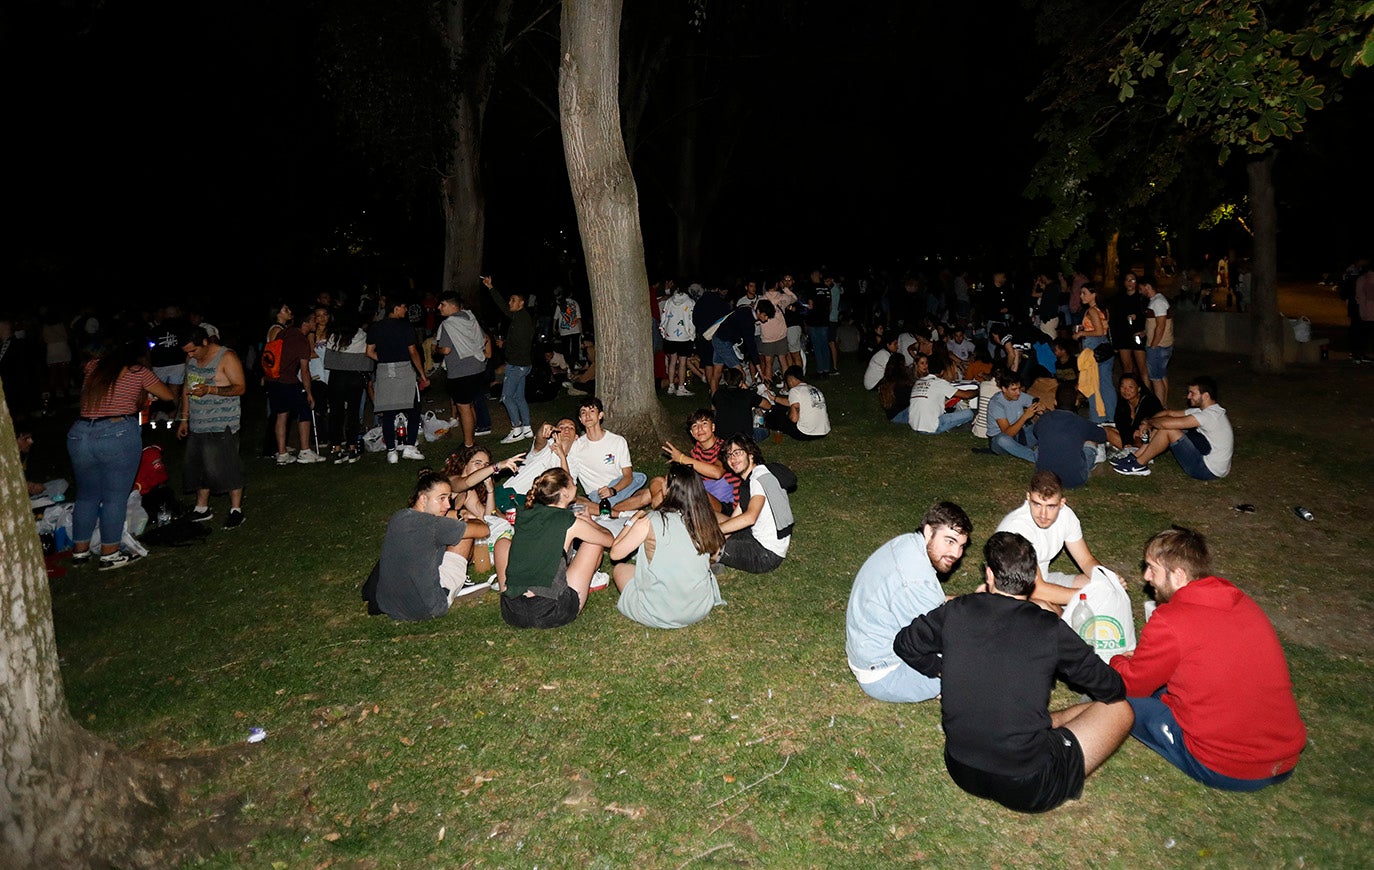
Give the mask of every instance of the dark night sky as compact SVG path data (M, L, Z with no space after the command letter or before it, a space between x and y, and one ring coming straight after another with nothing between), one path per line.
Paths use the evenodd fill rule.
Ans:
M21 2L4 13L5 62L12 87L10 231L5 235L7 283L63 292L176 297L203 291L265 294L413 274L422 288L438 284L442 215L428 190L410 198L338 134L332 110L323 101L312 51L317 30L306 5L258 1L239 4L111 3L92 18L53 3ZM911 261L925 255L991 255L1020 262L1035 206L1020 197L1036 153L1036 111L1025 102L1045 55L1029 41L1029 22L1019 4L891 4L865 24L845 11L766 46L771 81L730 124L740 135L722 204L712 218L705 251L718 272ZM551 280L559 232L575 229L556 127L512 87L496 95L488 131L489 269L518 263L534 281ZM1368 72L1349 89L1350 99L1317 117L1310 139L1279 162L1287 260L1337 269L1374 233L1354 180L1365 176L1354 141L1368 135L1373 94ZM651 275L658 278L671 265L674 235L649 145L639 184ZM383 254L365 272L324 255L346 225L360 229Z

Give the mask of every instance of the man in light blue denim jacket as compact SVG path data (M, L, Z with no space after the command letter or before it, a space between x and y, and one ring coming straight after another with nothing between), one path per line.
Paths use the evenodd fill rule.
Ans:
M943 604L947 599L940 584L940 575L948 575L962 555L974 525L961 507L949 502L938 502L927 511L918 530L888 541L866 560L856 577L846 609L846 655L861 689L875 699L893 702L920 702L940 695L940 681L921 674L902 661L893 651L893 642L898 633L918 617Z

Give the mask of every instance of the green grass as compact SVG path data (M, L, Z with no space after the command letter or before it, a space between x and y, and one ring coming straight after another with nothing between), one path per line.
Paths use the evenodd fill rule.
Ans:
M1251 796L1204 790L1131 741L1088 782L1082 799L1046 816L1024 817L962 794L943 771L938 705L888 705L868 700L852 682L843 651L844 606L854 571L879 543L913 527L931 501L948 498L965 506L976 526L970 551L947 585L951 593L970 591L980 579L978 549L1004 513L1020 503L1031 467L1007 458L972 455L967 433L927 439L879 422L874 399L859 388L855 360L838 380L823 382L836 430L822 443L763 446L802 478L793 502L799 525L788 560L771 576L726 575L721 587L728 604L698 626L673 632L647 631L616 613L614 591L596 593L576 623L552 632L516 632L501 622L492 593L461 600L445 619L411 625L365 616L355 590L375 559L388 514L404 504L415 463L392 468L373 456L355 466L278 467L251 458L247 525L110 574L81 570L53 583L55 618L69 700L79 722L122 746L160 753L226 749L232 759L204 789L245 795L244 818L265 832L242 851L208 856L206 866L579 866L705 866L1083 865L1368 866L1374 859L1374 786L1369 783L1372 594L1369 532L1371 468L1354 426L1309 421L1347 421L1349 396L1371 384L1362 372L1305 374L1259 383L1225 359L1179 356L1174 384L1204 364L1219 374L1239 439L1233 476L1204 486L1186 479L1166 456L1150 478L1123 478L1101 469L1070 501L1083 519L1089 545L1100 560L1135 578L1145 537L1171 522L1193 525L1210 535L1219 569L1261 600L1283 635L1311 742L1293 781ZM681 419L696 402L671 398L668 412ZM263 744L241 744L253 725L268 729ZM653 472L663 464L641 447L637 465ZM1309 525L1290 513L1297 502L1318 513ZM1320 388L1338 376L1344 399ZM1255 515L1230 510L1239 501L1257 504Z

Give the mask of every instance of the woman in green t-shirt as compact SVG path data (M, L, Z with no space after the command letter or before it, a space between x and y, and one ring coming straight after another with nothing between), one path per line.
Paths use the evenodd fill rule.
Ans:
M508 542L498 540L495 553L498 584L501 590L501 613L506 622L519 628L554 628L573 621L584 606L604 551L613 541L611 533L584 514L576 514L570 509L577 497L576 484L566 470L554 467L540 475L531 485L524 510L519 513L514 538ZM574 541L581 541L574 556L569 555Z

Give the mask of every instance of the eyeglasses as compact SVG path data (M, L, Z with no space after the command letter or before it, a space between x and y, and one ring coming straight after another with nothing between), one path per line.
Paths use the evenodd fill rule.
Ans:
M746 451L738 448L730 451L725 454L727 459L731 459L742 456L747 457L748 455Z

